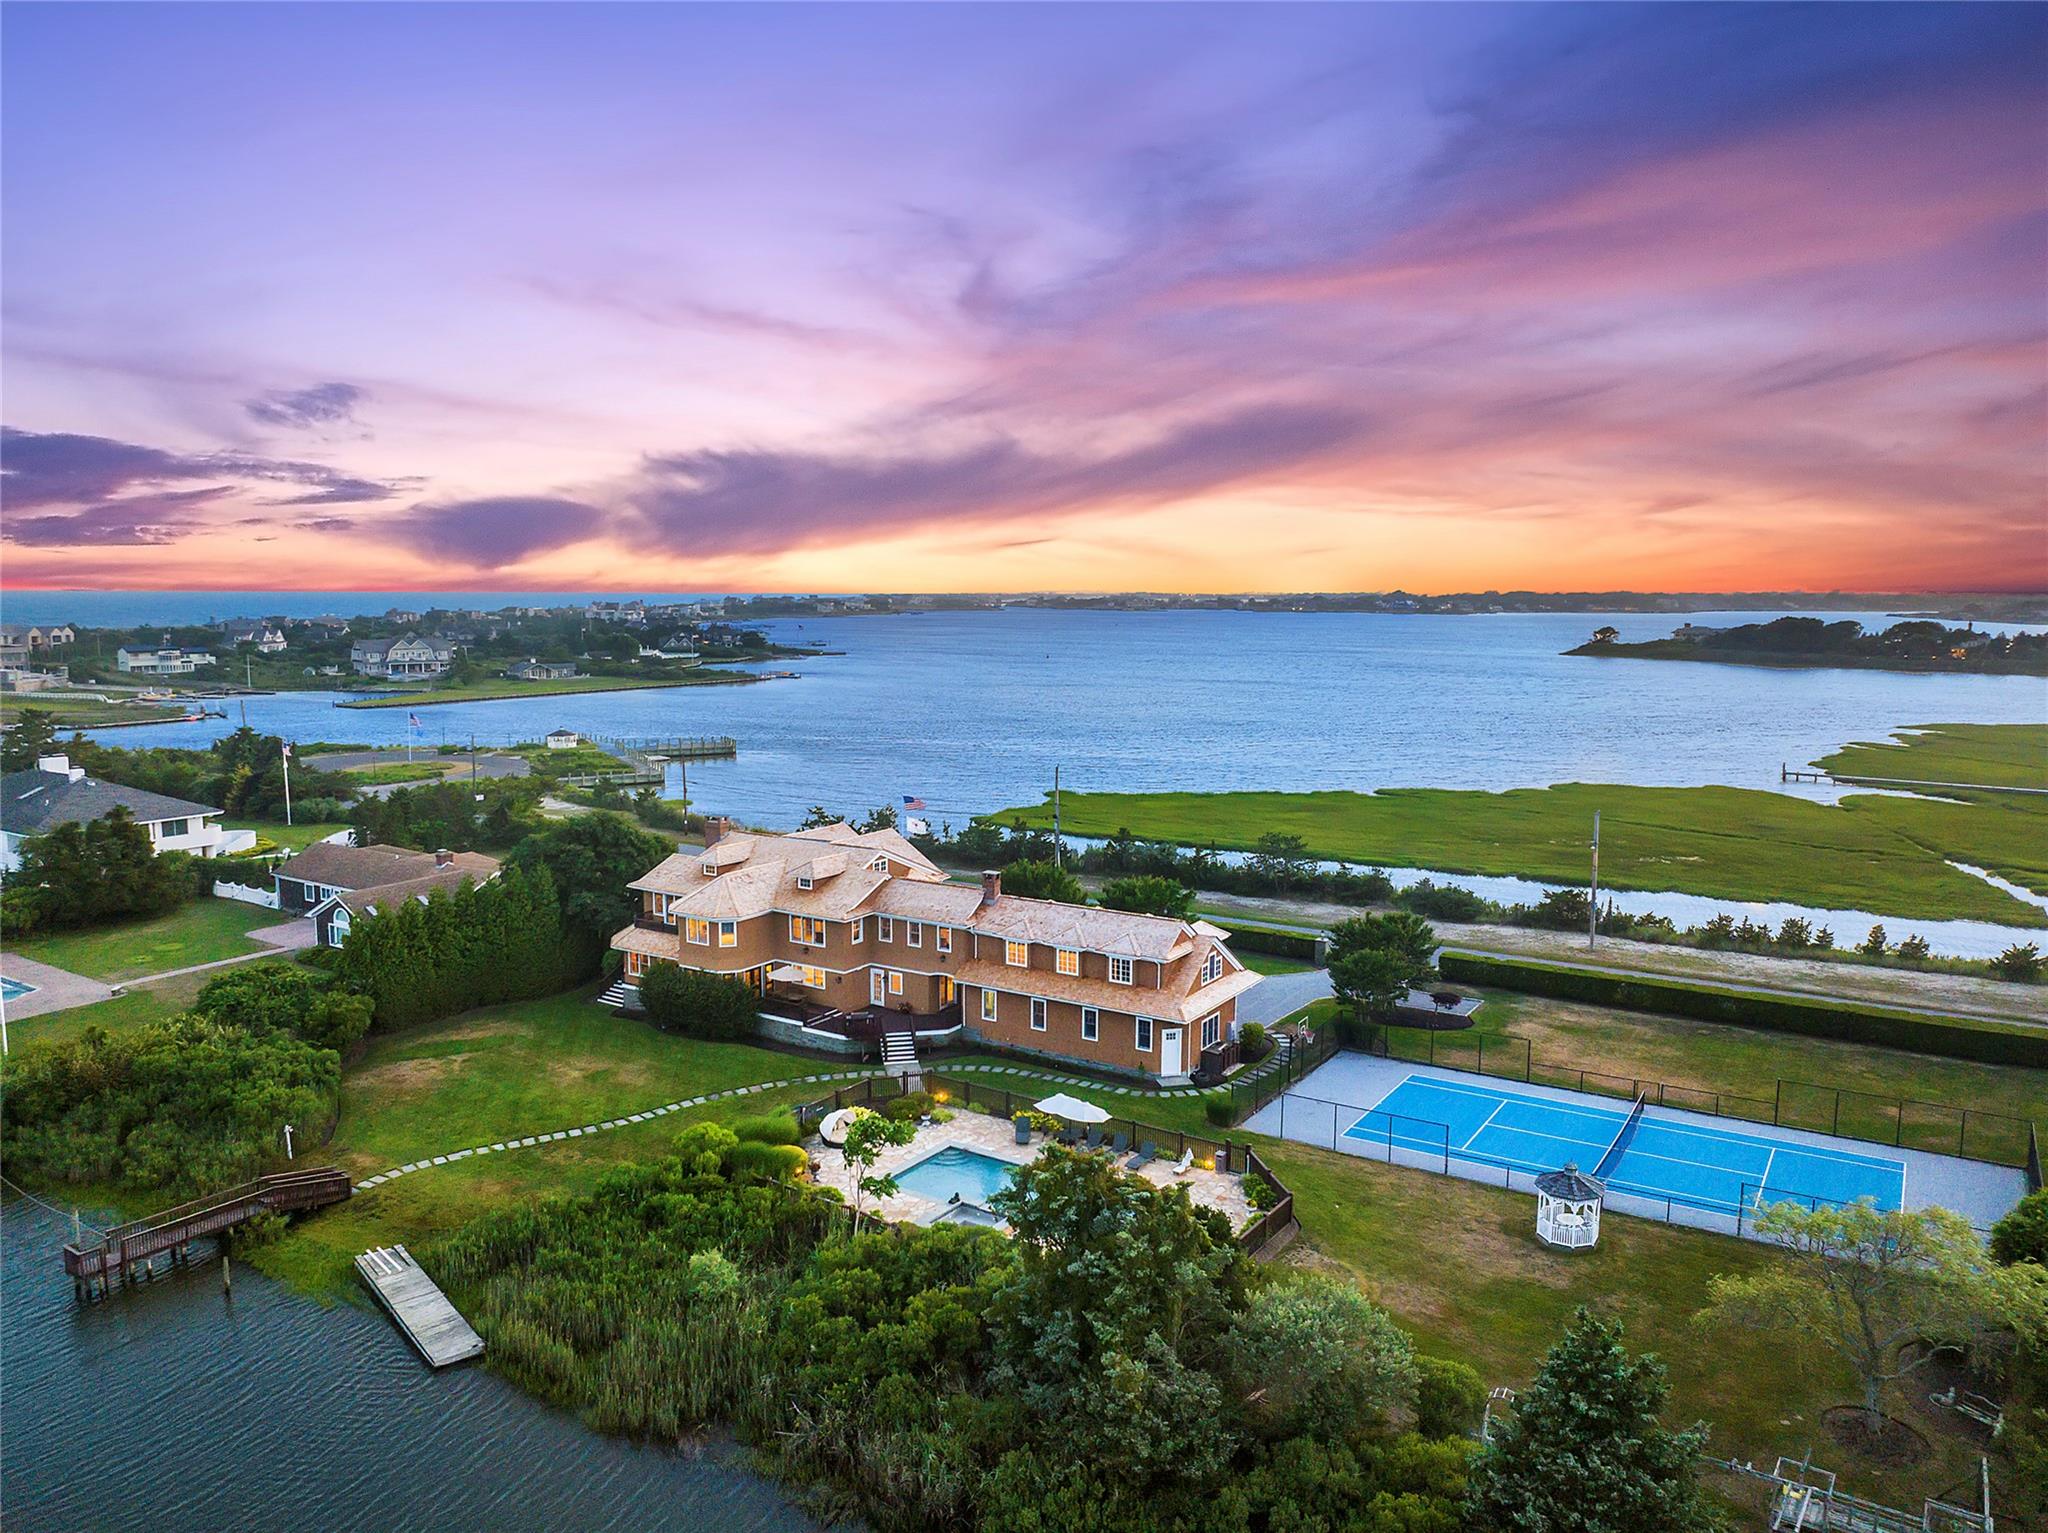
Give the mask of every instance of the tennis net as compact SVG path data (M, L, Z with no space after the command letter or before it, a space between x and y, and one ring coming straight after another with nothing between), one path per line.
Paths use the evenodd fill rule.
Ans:
M1596 1179L1605 1178L1623 1156L1645 1111L1647 1095L1639 1095L1624 1124L1600 1159L1593 1173Z

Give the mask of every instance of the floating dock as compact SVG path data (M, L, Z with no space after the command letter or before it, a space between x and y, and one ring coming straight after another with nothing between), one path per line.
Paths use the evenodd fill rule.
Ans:
M355 1259L356 1268L379 1300L427 1363L437 1369L475 1358L485 1351L484 1340L464 1319L403 1245L366 1251Z

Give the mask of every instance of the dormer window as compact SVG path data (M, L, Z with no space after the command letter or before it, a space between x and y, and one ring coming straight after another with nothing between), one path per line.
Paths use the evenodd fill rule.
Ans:
M717 866L715 860L707 858L701 861L700 866L701 873L707 877L715 877L717 873Z
M1223 960L1220 952L1213 949L1205 960L1202 970L1202 982L1208 983L1220 978L1223 971Z
M813 878L809 873L798 875L796 882L800 890L811 890L816 886Z
M1006 940L1004 946L1005 962L1008 966L1019 967L1029 967L1030 944L1024 941Z
M1134 965L1131 957L1111 955L1108 960L1108 978L1111 983L1128 986L1134 983L1133 973Z
M869 867L873 870L887 874L890 870L889 860L885 854L879 854L871 860Z
M1056 969L1059 974L1069 976L1078 976L1081 971L1079 950L1064 948L1056 949Z

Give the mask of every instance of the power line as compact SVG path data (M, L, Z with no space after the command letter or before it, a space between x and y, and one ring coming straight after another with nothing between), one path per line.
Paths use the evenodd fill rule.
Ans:
M15 1191L20 1196L54 1214L73 1221L83 1229L104 1237L108 1232L81 1220L74 1209L65 1209L56 1207L0 1174L0 1184Z

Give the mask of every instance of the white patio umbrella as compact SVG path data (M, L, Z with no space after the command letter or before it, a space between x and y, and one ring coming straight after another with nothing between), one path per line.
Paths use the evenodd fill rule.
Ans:
M1111 1116L1107 1111L1091 1103L1060 1092L1035 1103L1036 1110L1072 1123L1097 1124L1108 1121Z

